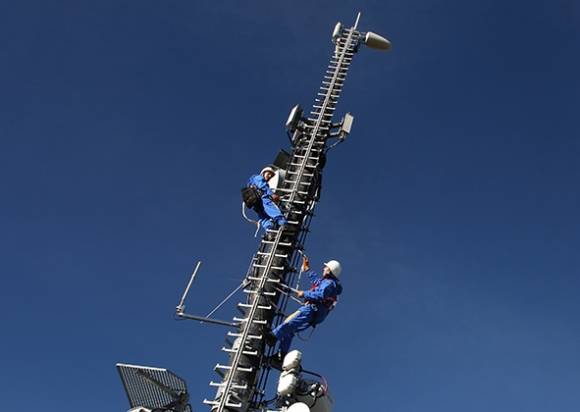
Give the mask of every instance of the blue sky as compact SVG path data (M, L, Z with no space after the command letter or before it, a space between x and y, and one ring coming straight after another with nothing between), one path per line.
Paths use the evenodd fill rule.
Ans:
M580 91L580 6L575 1L358 1L279 2L105 1L95 2L5 2L0 5L0 163L2 198L0 205L0 319L3 331L0 346L0 397L4 410L20 408L23 403L49 411L122 411L128 406L113 364L120 361L166 367L187 379L195 410L204 410L200 400L213 394L208 385L214 364L226 359L220 351L225 329L171 320L173 311L195 260L205 261L187 308L193 313L205 313L239 282L258 243L239 215L239 186L288 143L282 126L292 105L310 106L331 50L330 35L335 21L352 22L358 9L363 12L361 28L386 35L395 45L389 54L362 49L355 59L337 112L355 114L352 137L329 155L322 196L307 247L316 267L330 257L343 262L345 292L339 306L307 343L295 342L304 352L305 366L327 375L336 399L336 412L375 409L397 412L442 411L577 411L580 407L580 306L579 127ZM233 303L217 315L225 320L234 315Z

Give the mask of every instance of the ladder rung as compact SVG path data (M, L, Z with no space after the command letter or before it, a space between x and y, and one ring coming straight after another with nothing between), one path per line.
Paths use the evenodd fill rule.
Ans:
M315 174L303 173L302 177L313 177L314 175ZM290 174L294 174L294 175L298 174L298 172L288 171L285 173Z
M271 310L272 308L272 306L270 305L266 306L262 305L258 305L257 308L261 310ZM254 305L243 303L238 303L238 306L244 308L252 308L253 306Z
M332 117L334 115L333 112L334 109L328 109L323 112L319 111L316 109L312 111L310 111L310 113L311 115L318 116Z
M337 72L335 71L331 71L327 70L326 73L326 75L330 78L335 75L340 79L343 81L345 80L348 73L347 70L341 69ZM342 73L341 70L344 70Z
M295 191L296 190L290 189L282 189L280 188L276 190L279 191L283 191L281 192L291 193ZM308 192L304 191L298 191L296 192L302 195L308 195ZM296 224L299 222L295 222L293 223L289 222L288 223L292 224Z
M324 85L319 87L319 90L324 93L326 93L323 95L330 93L332 97L336 99L337 102L339 98L342 91L342 88L340 84L335 84L331 86L329 85ZM317 119L308 119L311 121L315 121Z
M308 157L309 160L319 160L319 157ZM306 156L298 155L294 155L294 157L304 159L305 157Z
M261 293L267 296L274 296L277 294L274 292L270 292L264 291ZM257 294L257 291L253 290L244 289L243 291L246 293L251 294Z
M279 279L275 279L269 278L268 277L267 282L274 283L279 283L282 281ZM262 279L263 278L261 278L249 276L246 278L254 281L258 281Z
M218 369L227 370L231 370L232 368L231 366L227 365L223 365L218 363L214 368L214 370L220 370ZM235 369L238 371L244 372L248 372L248 373L253 371L253 368L251 367L248 368L239 366Z
M290 163L291 166L295 166L297 167L302 166L302 164L298 163ZM312 168L316 168L318 166L316 165L304 165L306 167Z
M340 73L342 75L346 75L347 71L348 73L349 66L342 66L344 65L339 66L331 64L327 68L326 73L332 74L336 72Z
M257 254L263 256L268 256L272 254L269 252L264 252L258 251ZM277 257L282 258L286 258L289 256L286 254L279 254L275 253L274 256Z
M354 51L352 44L350 45L346 44L346 43L348 39L347 35L351 33L348 30L344 36L337 39L337 41L339 44L335 47L335 51L338 50L342 53L343 52L345 47L348 49L353 49ZM352 40L356 40L355 38L351 38Z
M204 404L215 406L218 406L220 403L220 401L212 401L205 399L203 401ZM225 406L233 408L240 408L242 405L242 403L238 403L234 404L229 402L226 402Z
M326 92L330 91L330 93L335 95L336 96L332 96L337 98L340 96L340 92L343 90L333 88L337 85L335 85L334 84L332 88L328 87L331 85L323 85L318 88L318 89Z
M315 128L315 125L306 125L303 127L310 128ZM329 129L326 127L320 127L320 129ZM318 142L318 144L323 144L323 142ZM326 96L326 94L321 94L324 96ZM319 92L318 94L320 94Z
M297 214L301 215L304 214L304 211L296 210L291 211L292 214Z
M335 97L336 98L340 97L339 94L331 93L330 92L331 97ZM323 96L327 96L328 93L323 93L317 92L317 95ZM305 125L305 127L313 127L310 125Z
M270 269L275 270L283 270L284 268L285 267L275 266L271 266ZM254 263L253 266L253 267L260 268L264 268L264 269L268 266L266 265L262 265Z
M344 57L340 63L336 57L333 57L330 62L330 64L340 64L341 66L348 67L352 62L352 57ZM336 61L331 61L334 60Z
M347 71L350 67L351 62L352 64L352 58L348 57L345 57L340 64L337 60L337 62L332 62L328 65L328 69L330 70L334 69L338 69L339 71L344 70L342 71L346 70ZM334 65L334 67L331 66Z
M338 98L340 95L341 90L333 87L332 90L329 88L325 86L322 86L318 89L322 91L328 92L331 91L331 97L332 96ZM314 119L308 119L311 120L316 120Z
M322 77L326 79L330 79L334 78L334 76L342 81L344 81L347 75L347 73L340 73L340 69L339 71L335 70L327 70L325 75Z
M343 86L344 79L337 78L333 79L335 80L333 84L332 79L334 78L329 76L324 76L325 79L321 82L322 84L327 86L331 85L341 87Z
M252 356L257 356L259 352L255 351L250 351L244 350L241 352L245 355ZM222 351L226 352L227 353L237 353L237 350L235 349L230 348L222 347Z
M318 106L314 104L313 106L312 104L312 109L315 110L316 113L322 113L321 111L323 108L325 112L328 111L335 111L336 109L336 107L334 107L334 102L331 101L330 100L326 106L327 107Z
M247 339L254 340L260 340L262 339L262 335L253 335L249 334L248 336L247 334ZM228 336L235 337L242 337L242 333L240 333L228 331L227 334Z
M267 324L267 322L266 320L262 320L254 319L250 322L257 324L263 325ZM242 318L234 317L233 320L239 322L248 322L249 319L247 318Z
M291 245L291 243L284 242L280 242L279 241L278 246L286 247L290 247ZM262 243L267 244L274 244L274 241L266 240L262 240ZM293 213L295 213L294 211Z
M298 183L298 184L306 186L310 186L312 182L299 182L292 180L285 180L285 183L290 183L294 184ZM280 190L279 188L278 190Z
M339 96L340 98L340 94L341 90L335 90L334 86L332 89L329 87L325 85L319 87L319 90L322 91L326 92L330 92L330 95L338 99ZM322 94L322 95L326 96L327 93ZM319 93L320 95L320 92L316 92Z
M333 115L333 113L323 113L315 111L310 111L310 114L315 116L319 116L321 115L326 117L330 117L330 119Z
M327 91L331 88L333 93L338 94L342 91L343 84L338 79L335 83L323 80L322 84L319 88L319 90L323 90Z
M231 389L243 390L247 390L248 387L247 384L243 385L233 384L230 385ZM210 381L209 385L215 387L222 387L226 385L226 382L216 382Z
M337 50L339 55L344 53L344 59L347 59L352 60L352 57L347 57L349 56L353 56L354 54L354 49L351 45L347 45L346 43L346 39L342 39L342 44L340 44L336 47L335 54L337 54L336 52ZM334 56L332 59L336 59ZM339 42L341 41L340 39Z
M320 104L325 102L327 100L325 99L319 99L318 98L314 99L315 102ZM328 101L328 105L331 106L336 104L337 102L336 100L332 100L332 99ZM313 108L318 109L323 109L321 108L323 107L319 106L312 105ZM332 110L336 109L334 108L336 107L332 107Z
M331 121L330 120L326 120L322 119L321 121L321 125L322 124L330 125L331 123ZM318 118L310 118L308 119L312 121L313 122L317 122L318 120Z
M293 203L300 204L305 204L306 202L298 200L295 200L291 201L288 199L281 199L281 202Z
M310 151L315 153L319 153L323 150L313 148L311 149L310 150Z

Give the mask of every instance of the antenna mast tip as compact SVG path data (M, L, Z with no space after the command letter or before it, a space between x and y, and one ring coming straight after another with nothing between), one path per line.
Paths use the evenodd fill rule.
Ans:
M356 30L358 26L360 18L362 13L359 11L357 15L357 17L354 25L354 29Z

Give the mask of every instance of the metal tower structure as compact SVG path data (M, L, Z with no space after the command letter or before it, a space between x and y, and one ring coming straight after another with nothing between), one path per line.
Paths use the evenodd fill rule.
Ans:
M299 284L300 278L298 269L314 210L320 197L323 171L328 150L345 140L351 131L353 116L348 113L337 123L332 120L353 58L362 45L377 49L388 50L391 44L388 40L372 32L363 32L358 29L360 12L351 28L337 23L332 34L334 49L310 112L306 114L298 104L291 110L286 126L292 147L291 153L281 152L274 162L278 169L278 181L275 191L280 197L280 206L288 221L287 225L276 230L268 230L253 256L241 287L246 297L237 306L242 315L233 318L232 322L185 314L184 302L199 267L198 263L177 308L177 317L230 327L226 337L227 345L221 348L228 356L227 362L217 364L214 368L220 379L209 384L217 389L214 399L204 400L214 412L270 412L266 396L266 390L271 369L270 358L274 350L266 344L265 337L271 328L279 324L284 318L291 291ZM123 364L117 366L132 408L129 412L150 412L165 411L184 412L191 411L185 381L165 369Z
M239 412L265 410L264 397L270 370L268 358L274 351L264 343L264 337L268 330L283 320L288 299L287 291L295 282L301 254L314 210L320 195L322 176L328 150L345 139L350 132L353 118L349 113L338 123L333 123L333 116L354 56L362 44L373 48L386 50L390 48L389 41L372 32L361 32L358 28L360 12L353 26L346 28L340 22L335 26L332 37L335 47L310 112L306 117L298 104L292 109L286 125L292 144L292 155L277 164L284 178L280 180L276 191L281 197L281 206L289 222L283 229L270 231L262 238L258 250L252 258L246 278L246 300L237 304L242 315L233 319L237 327L227 333L227 345L221 349L229 355L227 364L218 363L214 369L221 378L220 382L209 382L218 389L213 400L203 400L216 412L234 411Z

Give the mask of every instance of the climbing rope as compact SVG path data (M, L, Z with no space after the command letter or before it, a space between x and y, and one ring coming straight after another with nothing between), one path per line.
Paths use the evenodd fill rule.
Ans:
M242 202L242 215L247 222L248 220L248 222L256 225L256 230L254 236L255 237L257 237L257 235L260 229L260 223L257 221L250 219L246 214L246 207L244 202Z

